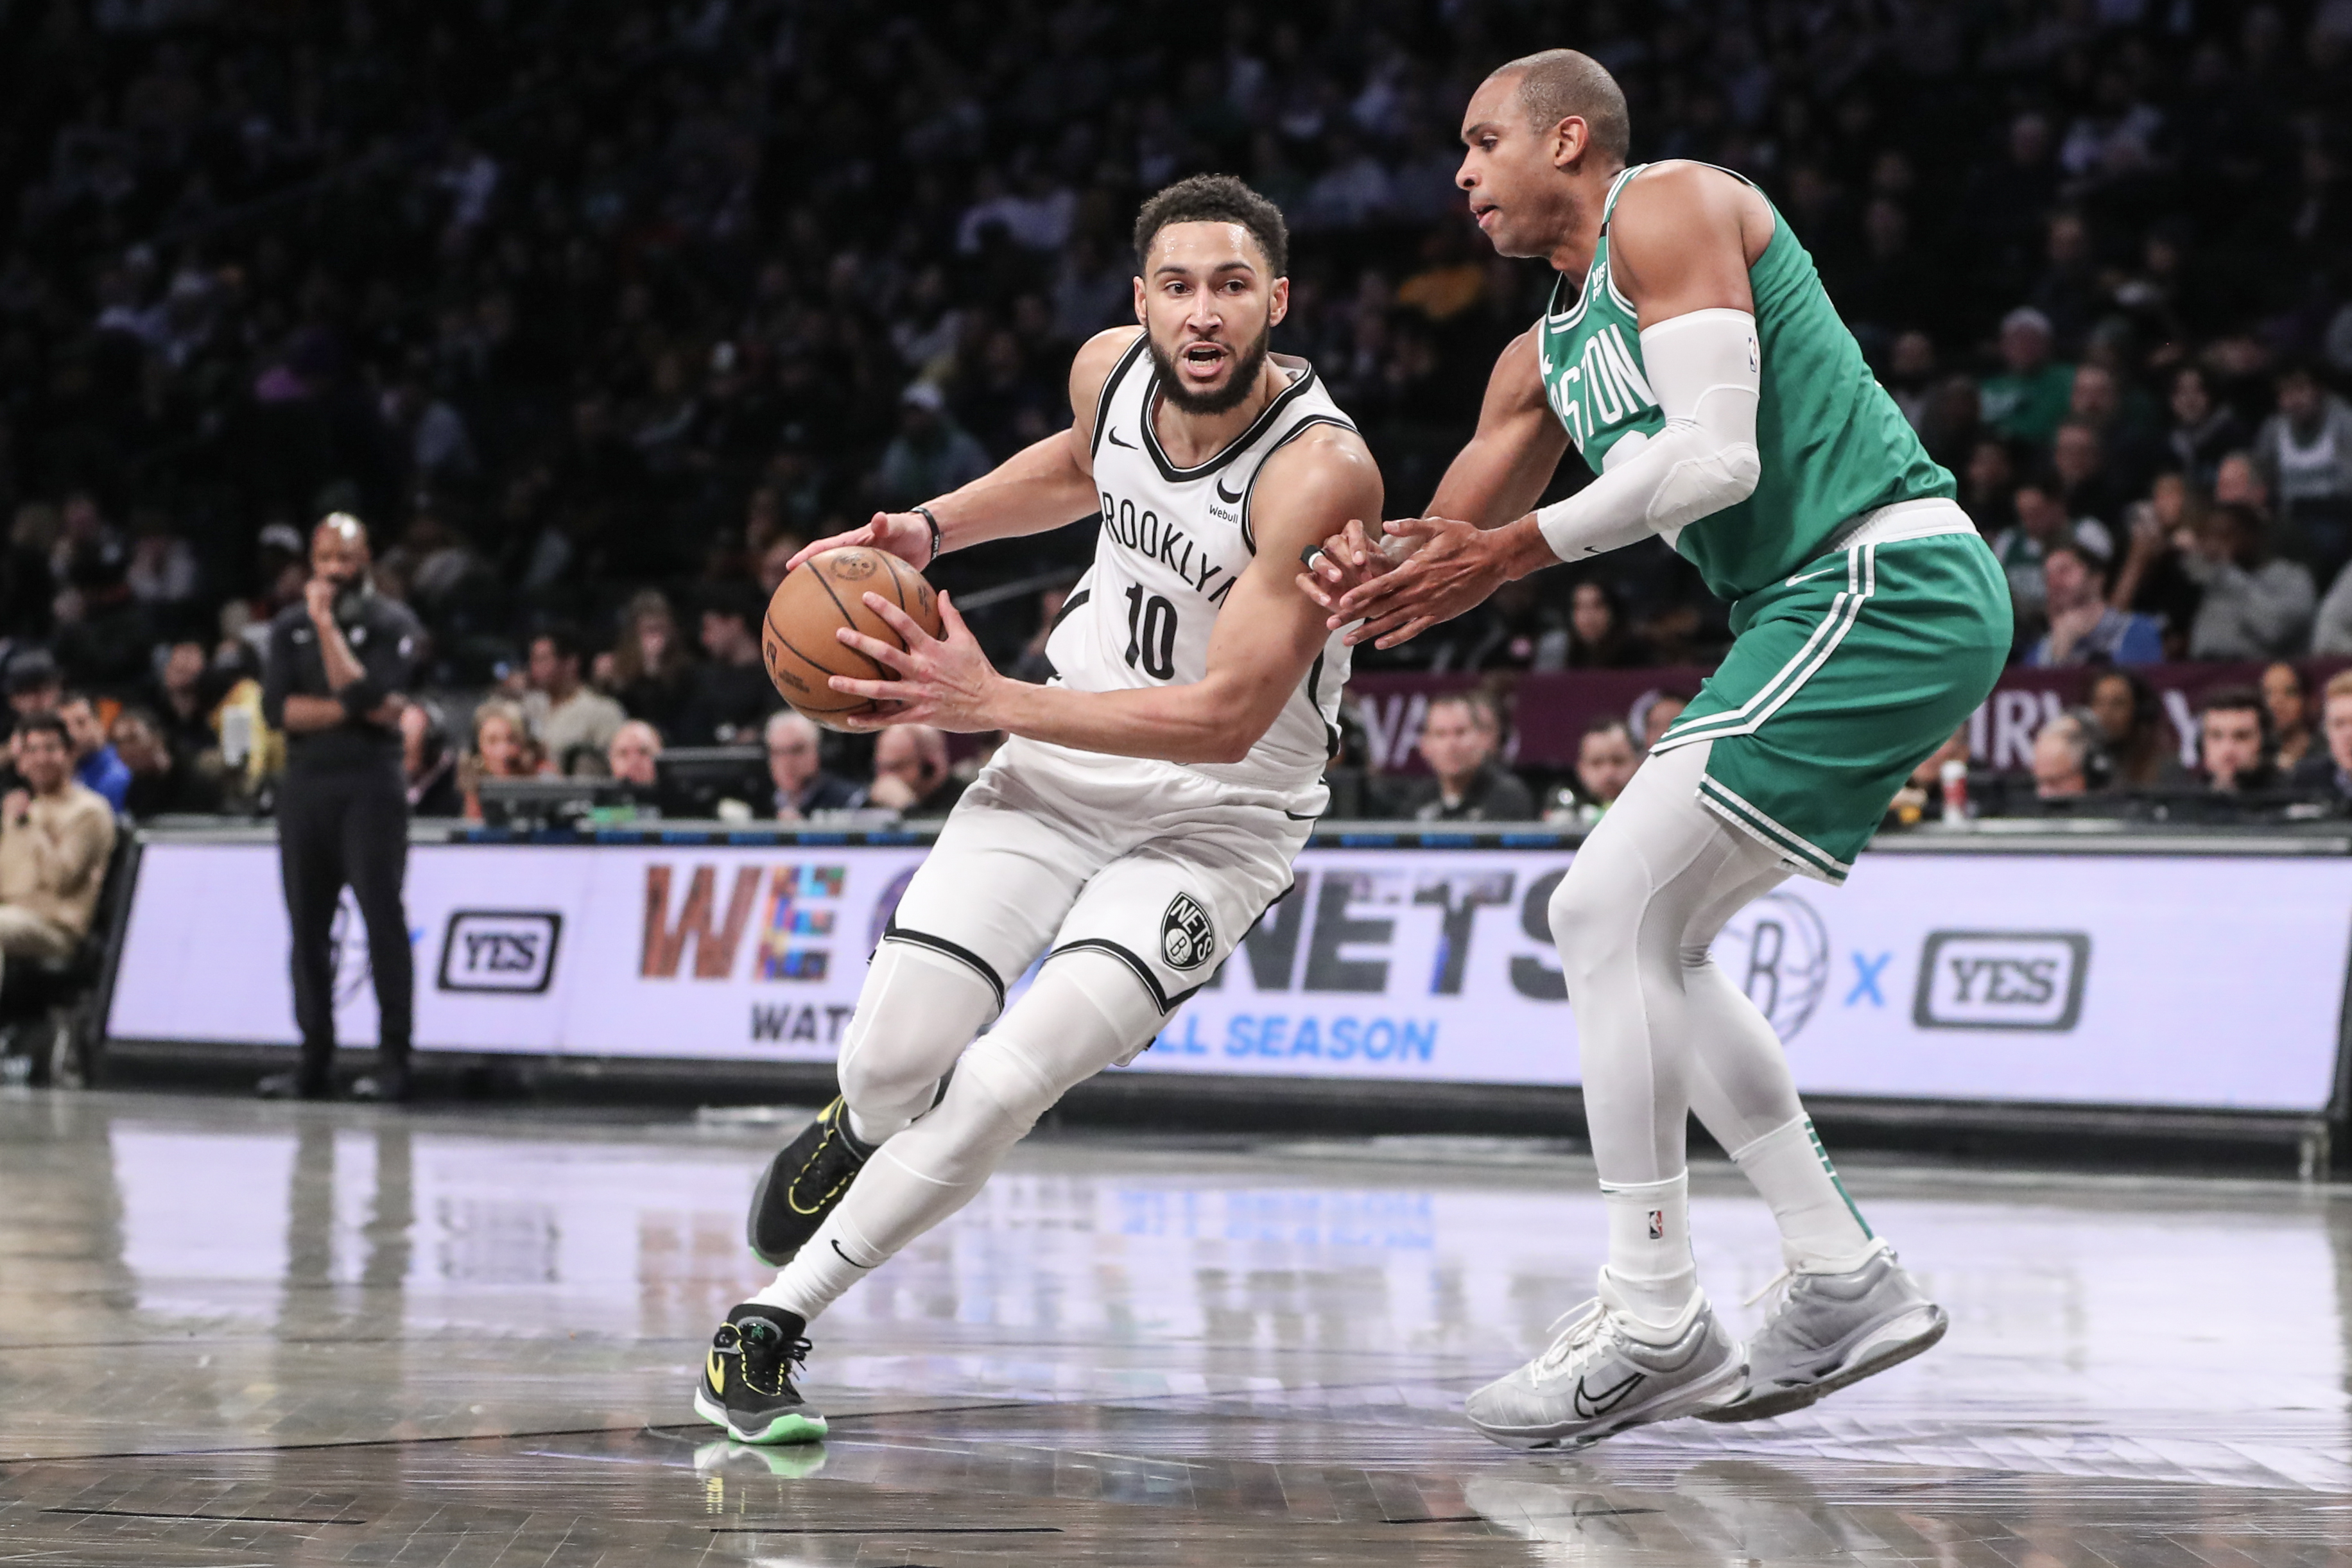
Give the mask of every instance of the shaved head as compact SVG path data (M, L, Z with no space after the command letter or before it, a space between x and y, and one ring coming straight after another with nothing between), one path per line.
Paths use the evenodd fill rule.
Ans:
M1549 131L1565 119L1575 117L1585 120L1592 145L1622 163L1630 148L1630 122L1623 90L1606 68L1583 53L1562 48L1543 51L1508 62L1489 75L1488 81L1516 77L1518 102L1526 109L1530 125L1539 132Z

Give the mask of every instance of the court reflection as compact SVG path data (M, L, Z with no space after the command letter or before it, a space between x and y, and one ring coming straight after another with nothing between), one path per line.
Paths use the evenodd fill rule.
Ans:
M2263 1562L2263 1541L2352 1549L2347 1386L2352 1212L2332 1189L2283 1183L2038 1176L1856 1161L1848 1173L1868 1213L1954 1317L1937 1353L1781 1421L1644 1428L1575 1456L1509 1455L1462 1425L1461 1395L1540 1346L1551 1319L1589 1294L1601 1225L1588 1164L1544 1150L1418 1142L1296 1146L1074 1135L1033 1141L970 1208L848 1294L819 1325L808 1386L837 1420L823 1449L744 1450L690 1420L684 1393L712 1322L768 1276L742 1248L741 1205L777 1132L140 1096L0 1096L0 1459L41 1462L0 1474L0 1521L61 1504L39 1487L163 1489L235 1473L259 1496L328 1495L364 1515L422 1499L507 1510L594 1492L611 1503L602 1539L622 1552L632 1529L700 1531L698 1551L772 1560L788 1525L802 1562L935 1560L826 1535L885 1498L892 1515L1068 1536L1035 1560L1199 1561L1213 1527L1233 1562L1308 1527L1348 1561L1631 1563L2084 1561L2075 1540L2125 1561L2229 1551ZM1769 1219L1727 1169L1701 1169L1693 1203L1703 1277L1728 1315L1780 1267Z

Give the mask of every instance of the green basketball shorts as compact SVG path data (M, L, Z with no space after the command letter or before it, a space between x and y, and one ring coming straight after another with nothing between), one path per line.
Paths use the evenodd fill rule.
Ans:
M1713 741L1699 793L1703 804L1781 853L1793 868L1831 883L1842 883L1913 768L1946 742L1990 693L2008 657L2014 622L2002 570L1963 511L1948 499L1900 503L1865 515L1801 570L1739 601L1733 608L1734 646L1691 705L1653 747L1658 752Z

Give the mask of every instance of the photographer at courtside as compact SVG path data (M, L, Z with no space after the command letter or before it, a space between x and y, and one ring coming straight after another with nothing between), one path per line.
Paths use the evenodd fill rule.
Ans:
M311 575L301 601L280 611L271 624L264 694L264 718L287 734L288 758L278 802L282 880L291 930L294 1009L302 1048L299 1071L265 1077L257 1087L264 1097L324 1098L329 1092L335 1040L333 923L343 886L351 886L365 924L370 967L380 1018L378 1073L353 1085L357 1099L406 1099L413 1010L413 962L402 895L407 848L408 812L399 723L421 638L420 623L404 605L376 593L369 578L371 557L367 530L355 517L338 512L320 521L310 538Z

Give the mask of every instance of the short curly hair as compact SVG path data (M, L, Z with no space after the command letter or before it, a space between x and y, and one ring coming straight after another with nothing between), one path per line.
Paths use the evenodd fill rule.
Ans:
M1220 222L1240 225L1255 239L1275 277L1287 276L1287 228L1278 207L1241 180L1227 174L1199 174L1183 179L1160 190L1143 204L1132 234L1138 269L1145 267L1150 248L1160 231L1170 225L1196 222Z

